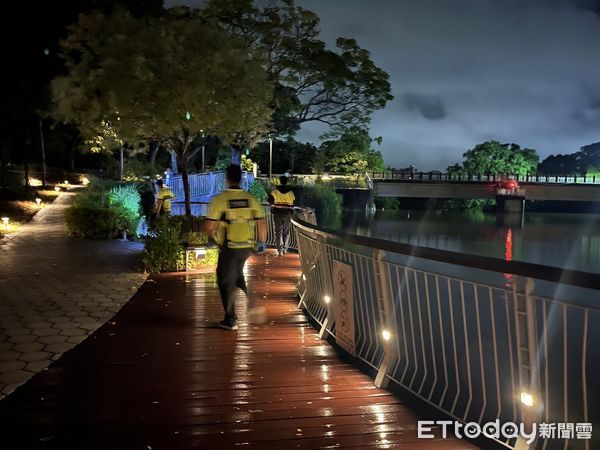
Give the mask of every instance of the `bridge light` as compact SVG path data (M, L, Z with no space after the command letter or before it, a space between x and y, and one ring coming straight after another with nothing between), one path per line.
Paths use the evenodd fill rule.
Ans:
M521 403L526 406L528 407L532 407L535 403L533 395L523 390L520 394Z
M382 336L385 341L389 341L391 339L391 335L390 331L384 329L382 332Z
M326 304L330 303L331 300L329 296L325 295L324 297L324 301Z

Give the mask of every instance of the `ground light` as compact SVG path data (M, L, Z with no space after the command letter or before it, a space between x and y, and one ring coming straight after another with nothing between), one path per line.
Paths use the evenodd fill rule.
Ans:
M38 207L40 206L42 201L41 198L36 198L35 201L37 203Z
M532 407L534 404L534 399L533 395L525 391L522 391L520 395L521 403L524 405L528 407Z
M330 299L331 300L329 296L325 295L324 297L324 301L326 304L330 303Z
M2 217L2 222L5 227L8 227L9 222L9 218L7 217Z
M61 187L57 186L54 188L56 192L60 192L60 188Z

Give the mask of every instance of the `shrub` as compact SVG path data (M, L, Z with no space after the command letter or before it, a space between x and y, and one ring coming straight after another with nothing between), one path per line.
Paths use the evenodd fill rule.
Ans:
M377 209L388 210L399 210L399 202L398 198L388 197L377 197L374 199L374 203Z
M334 189L325 185L316 185L313 187L293 188L296 198L296 205L310 207L314 209L317 217L317 223L321 225L332 227L336 227L339 223L341 217L342 205L342 196L336 193Z
M122 219L122 228L129 233L134 233L136 232L140 217L140 207L141 197L135 185L126 185L124 186L115 186L108 191L107 198L109 208L117 211Z
M148 232L148 236L144 237L145 247L142 259L146 270L152 272L177 271L183 264L183 247L181 244L181 222L177 220L172 220L168 217L162 217L151 224Z
M251 184L249 189L249 193L255 196L260 203L266 203L268 199L268 195L266 190L262 183L259 182L255 180Z
M140 216L140 196L136 189L136 185L119 183L94 179L87 189L77 196L71 207L67 210L66 221L68 230L71 234L89 238L111 238L119 235L124 231L134 235L136 234Z
M67 210L65 214L65 220L69 232L74 235L86 238L112 238L118 235L121 230L122 218L117 210L112 209L83 206L76 206L74 205Z

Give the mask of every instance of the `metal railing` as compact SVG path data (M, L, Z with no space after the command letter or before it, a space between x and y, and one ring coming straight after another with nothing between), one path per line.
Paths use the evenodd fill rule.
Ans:
M383 172L372 172L368 174L373 181L426 181L449 182L499 182L508 179L513 179L523 183L576 184L600 184L600 176L576 176L554 175L515 175L499 174L477 175L467 175L451 173L431 172L404 172L387 171Z
M600 275L560 269L519 262L472 256L351 235L320 228L297 217L293 220L303 272L299 283L300 303L307 313L319 326L321 337L331 336L337 344L376 374L375 385L382 386L392 383L417 401L461 422L540 423L563 423L598 424L600 410L592 400L600 398L596 381L600 374L598 351L593 345L600 337ZM538 439L530 448L598 448L599 440ZM522 438L495 439L497 445L512 448L523 445Z
M225 171L218 172L196 173L188 175L190 190L190 195L192 198L197 197L210 196L225 190ZM184 199L184 193L182 175L173 175L170 180L171 188L175 196L175 201L180 201ZM252 173L247 172L243 172L241 187L247 191L254 180Z

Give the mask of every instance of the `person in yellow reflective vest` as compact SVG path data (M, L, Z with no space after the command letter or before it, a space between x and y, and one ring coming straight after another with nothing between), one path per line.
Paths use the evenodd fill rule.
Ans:
M220 327L229 330L238 330L237 317L235 313L234 291L237 286L248 296L248 293L243 273L243 269L246 261L254 249L258 253L264 253L266 237L266 224L264 210L255 197L240 188L242 173L240 166L231 164L226 171L226 180L227 190L213 197L208 207L208 211L205 222L205 229L208 234L215 239L220 248L217 267L217 281L225 314L224 319L219 323Z
M279 177L280 185L272 191L269 197L275 229L276 239L276 243L278 251L278 255L281 256L287 253L290 241L291 225L291 218L295 200L295 196L292 190L287 186L288 178L284 176Z
M166 216L170 215L171 211L171 199L175 197L173 192L166 186L164 184L163 180L159 179L157 182L158 189L156 205L156 217Z

